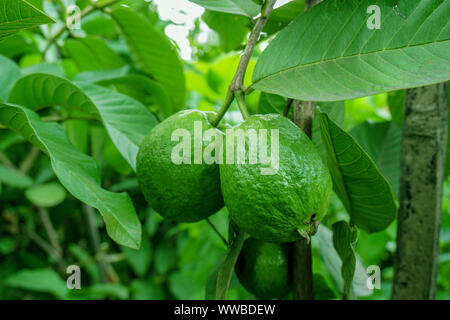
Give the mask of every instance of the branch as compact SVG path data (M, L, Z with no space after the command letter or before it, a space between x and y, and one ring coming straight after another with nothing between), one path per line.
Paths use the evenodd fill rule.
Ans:
M51 247L52 247L56 255L56 261L61 272L65 274L66 264L63 258L63 252L59 242L59 240L56 232L49 216L48 209L42 207L38 207L38 210L40 218L49 239Z
M245 87L244 89L244 78L252 55L255 47L262 31L273 10L276 0L266 0L262 8L260 17L258 19L252 30L247 44L241 57L237 70L229 87L229 91L223 105L219 111L217 117L212 122L213 126L217 126L231 104L237 91L247 92Z
M96 223L95 218L95 214L94 209L90 206L83 204L83 209L87 222L90 239L92 243L94 253L94 257L95 256L100 253L101 249L100 244L100 237L98 229ZM101 282L107 282L107 276L104 259L97 259Z
M240 61L238 68L230 86L230 91L242 90L245 74L256 44L265 25L271 14L276 1L277 0L266 0L263 6L260 18L259 18L252 31L245 49Z

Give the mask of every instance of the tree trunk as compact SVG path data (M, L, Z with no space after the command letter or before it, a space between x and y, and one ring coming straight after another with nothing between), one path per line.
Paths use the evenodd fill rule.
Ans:
M314 299L312 261L311 244L305 239L301 239L296 241L293 247L293 297L297 300L310 300ZM303 103L299 101L294 101L293 106L293 122L302 129L308 136L310 139L312 136L312 125L314 114L314 102L307 102Z
M447 138L447 83L441 83L435 85L406 90L401 161L402 167L401 177L397 237L397 247L394 264L393 299L435 299L439 247L439 233L441 217L442 193L445 163L445 157Z

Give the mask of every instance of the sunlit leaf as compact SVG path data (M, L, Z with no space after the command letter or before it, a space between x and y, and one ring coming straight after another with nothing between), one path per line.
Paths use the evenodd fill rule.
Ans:
M135 12L128 8L122 7L118 7L112 11L112 16L120 28L136 61L143 71L154 77L158 82L162 84L169 94L175 107L181 109L185 107L186 91L185 82L182 63L175 48L165 35L158 30L150 23Z

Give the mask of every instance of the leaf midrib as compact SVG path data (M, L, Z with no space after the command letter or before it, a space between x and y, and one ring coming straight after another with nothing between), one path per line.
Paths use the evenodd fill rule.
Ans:
M284 73L289 72L296 69L301 69L307 67L324 63L341 61L341 60L353 58L379 54L385 52L404 50L404 49L418 47L423 47L431 44L435 44L443 42L450 42L450 39L435 41L424 43L413 45L409 45L402 47L395 48L389 49L385 49L378 51L370 51L372 52L353 54L355 55L342 56L335 58L329 59L325 59L300 65L292 66L272 74L267 75L256 80L251 86L255 85L262 81L278 76Z

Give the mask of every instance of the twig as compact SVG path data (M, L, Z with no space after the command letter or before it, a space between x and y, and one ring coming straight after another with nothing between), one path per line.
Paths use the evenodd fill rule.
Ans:
M215 226L210 220L211 219L207 218L206 219L207 222L214 231L217 234L227 247L228 247L228 242L225 238L219 231Z
M224 103L217 116L212 123L217 125L220 121L228 109L232 102L235 96L236 92L240 91L244 92L248 91L244 86L244 80L247 68L249 63L255 47L262 31L273 10L276 0L266 0L262 8L260 17L258 19L252 30L247 44L241 57L237 70L231 83L229 87L229 91L226 98Z
M0 151L0 161L7 167L14 170L18 170L17 169L15 166L4 153Z
M90 206L83 204L83 211L85 215L88 227L89 234L90 238L94 251L94 256L101 252L100 243L100 237L98 229L95 220L95 214L94 209ZM97 260L100 274L101 282L107 282L107 276L106 272L105 263L102 258Z
M34 163L40 152L40 149L35 146L32 146L31 150L21 164L19 170L22 174L28 174L29 171L32 167Z
M63 274L65 272L66 264L63 258L62 251L57 234L54 228L48 213L48 208L38 207L38 212L42 223L49 239L51 245L54 250L57 254L57 259L56 259L58 266Z
M85 8L80 14L80 19L92 13L97 10L102 10L122 0L111 0L109 1L103 2L99 5L93 4ZM47 52L50 48L53 43L57 40L69 29L67 23L64 23L64 27L63 25L52 37L50 37L46 46L43 51L42 56L46 57L45 56Z

